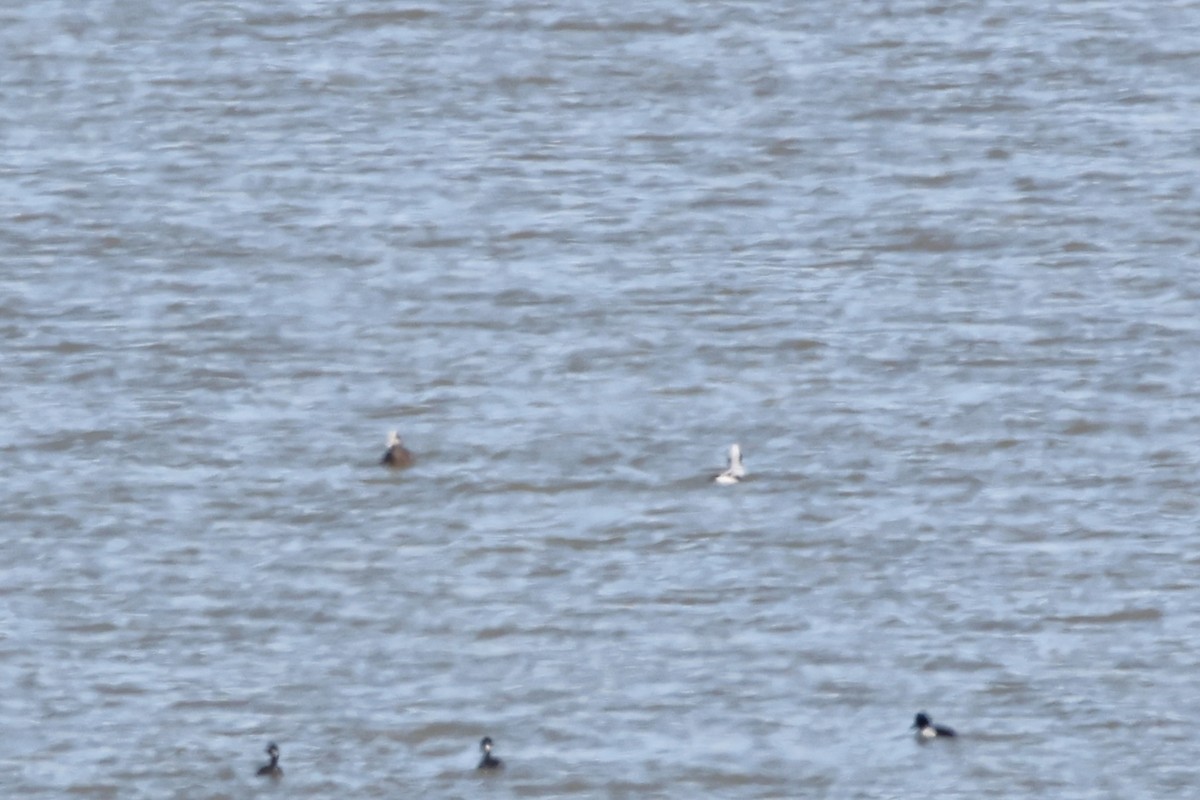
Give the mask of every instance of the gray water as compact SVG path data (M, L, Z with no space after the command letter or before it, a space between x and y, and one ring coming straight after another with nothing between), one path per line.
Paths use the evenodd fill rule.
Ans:
M906 1L845 3L745 2L142 2L42 0L0 10L0 532L0 796L17 798L480 797L1198 797L1200 567L1196 531L1200 485L1200 196L1200 3ZM906 730L919 709L960 730L958 741L918 746ZM415 469L390 473L377 465L391 427L419 457ZM742 444L750 477L732 488L711 484L731 441ZM279 742L286 776L278 785L253 777L268 741ZM473 770L485 733L508 768L486 778Z

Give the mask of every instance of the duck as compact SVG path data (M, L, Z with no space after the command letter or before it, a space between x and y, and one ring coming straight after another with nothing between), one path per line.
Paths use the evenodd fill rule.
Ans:
M387 449L380 463L393 468L406 468L412 466L415 462L413 455L402 443L397 431L389 431L387 442Z
M482 758L477 766L477 769L496 769L502 767L503 762L492 755L493 741L490 736L485 736L480 743L480 749L483 754Z
M742 460L742 455L739 443L735 443L729 446L728 458L729 464L727 469L714 478L714 482L723 485L729 485L739 483L746 473Z
M951 728L939 725L934 725L930 717L924 711L916 714L914 722L911 728L917 731L916 736L919 741L924 741L935 738L943 738L956 737L955 731Z
M283 774L283 770L278 764L280 752L278 747L273 741L266 746L266 752L270 758L270 763L266 764L259 768L256 774L259 776L265 776L277 779L281 778Z

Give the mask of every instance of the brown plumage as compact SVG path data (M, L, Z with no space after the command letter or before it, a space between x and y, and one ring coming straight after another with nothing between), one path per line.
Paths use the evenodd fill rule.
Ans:
M411 467L415 462L413 455L403 444L397 432L391 431L387 440L388 448L380 463L393 468L404 468Z

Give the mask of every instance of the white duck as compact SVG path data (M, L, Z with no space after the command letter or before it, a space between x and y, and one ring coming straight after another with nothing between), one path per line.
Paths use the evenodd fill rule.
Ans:
M715 477L714 480L717 484L727 485L739 483L746 473L742 460L742 454L739 444L735 443L730 446L728 455L729 465L727 469Z

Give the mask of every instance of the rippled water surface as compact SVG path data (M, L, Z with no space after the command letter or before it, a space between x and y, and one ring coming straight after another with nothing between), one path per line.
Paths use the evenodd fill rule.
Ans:
M0 521L5 555L0 584L0 795L25 798L528 797L1196 797L1197 653L1200 649L1200 358L1199 247L1200 5L1116 2L645 2L47 2L0 9ZM958 742L917 746L906 730L919 709L960 730ZM416 468L391 474L377 464L393 427L419 457ZM710 483L732 441L744 446L749 478L737 487ZM254 778L268 740L282 747L283 783ZM473 771L485 733L508 768L488 777Z

